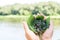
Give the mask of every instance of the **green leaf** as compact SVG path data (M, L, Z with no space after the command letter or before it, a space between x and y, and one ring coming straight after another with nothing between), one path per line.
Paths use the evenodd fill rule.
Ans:
M50 18L49 16L46 20L47 25L51 24L50 23Z
M29 26L30 30L34 32L36 32L36 31L33 26Z
M31 29L34 33L35 31L33 24L34 19L35 19L33 15L32 15L28 18L27 23L28 24L30 31Z
M32 25L33 19L34 21L34 16L32 15L28 18L27 23L28 25Z

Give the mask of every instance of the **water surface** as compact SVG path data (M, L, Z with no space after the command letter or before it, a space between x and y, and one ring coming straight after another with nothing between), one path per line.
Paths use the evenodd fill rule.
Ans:
M4 22L0 22L0 40L25 40L24 34L24 30L23 32L24 29L23 30L22 25L19 23L14 23Z
M16 23L4 22L0 22L0 40L25 40L26 39L25 36L23 26L21 23ZM54 30L52 40L60 40L60 27L56 28L54 28Z

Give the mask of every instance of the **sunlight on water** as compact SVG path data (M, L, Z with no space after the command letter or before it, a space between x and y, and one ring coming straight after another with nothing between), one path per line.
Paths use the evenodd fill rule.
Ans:
M0 40L25 40L25 38L23 26L19 23L12 23L4 22L0 22ZM60 40L60 36L59 38L60 32L60 28L56 28L55 30L54 28L54 32L53 35L52 40Z

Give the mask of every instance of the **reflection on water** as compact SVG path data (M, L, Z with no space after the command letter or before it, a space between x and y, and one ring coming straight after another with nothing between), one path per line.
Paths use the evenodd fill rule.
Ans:
M24 31L22 24L18 23L14 23L4 22L0 22L0 40L25 40ZM60 36L59 38L60 32L60 28L56 28L55 30L54 28L54 32L52 40L60 40Z

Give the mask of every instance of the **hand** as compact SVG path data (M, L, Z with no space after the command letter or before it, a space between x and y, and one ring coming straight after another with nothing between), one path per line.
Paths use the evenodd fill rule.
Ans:
M53 24L51 20L50 23L50 27L44 32L42 36L42 40L52 40L53 28Z
M40 40L38 36L33 33L28 27L27 23L25 22L22 24L24 25L25 35L27 39L28 40ZM49 29L46 30L42 36L42 40L52 40L53 29L53 25L51 21L50 23L50 25Z
M33 33L28 27L28 26L26 22L23 22L24 29L25 31L25 35L27 39L28 40L40 40L38 36Z

